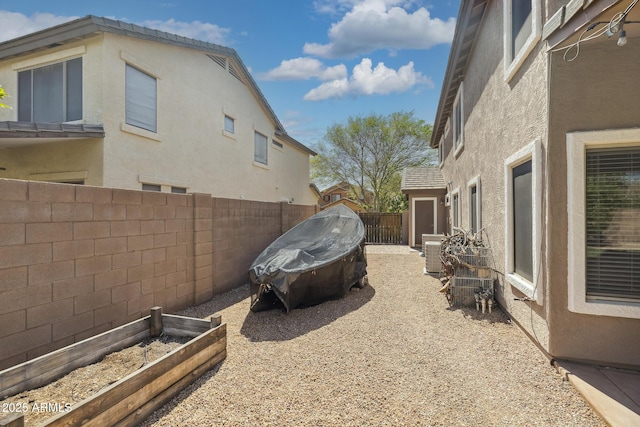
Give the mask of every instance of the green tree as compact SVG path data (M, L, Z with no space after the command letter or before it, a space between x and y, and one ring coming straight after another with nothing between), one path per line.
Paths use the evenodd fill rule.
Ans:
M328 182L347 182L353 186L358 199L363 200L372 210L382 212L398 208L398 199L403 197L400 191L400 177L403 169L435 162L437 154L428 144L432 130L432 126L419 119L414 118L412 112L397 112L386 116L376 115L349 117L346 124L336 124L329 128L323 140L317 148L318 155L312 160L313 176Z
M1 100L6 97L8 97L8 95L5 91L1 85L0 86L0 100ZM0 103L0 108L10 108L10 106L2 103Z

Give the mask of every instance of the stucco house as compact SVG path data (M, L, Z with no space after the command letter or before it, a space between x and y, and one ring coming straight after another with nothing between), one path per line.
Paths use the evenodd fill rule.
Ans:
M448 217L446 213L446 207L452 202L446 197L447 188L440 170L437 166L408 167L402 172L401 191L408 197L409 213L408 227L409 231L409 245L413 247L422 247L422 234L444 234L448 229Z
M101 17L89 16L0 43L0 82L11 97L6 99L13 109L0 111L0 177L33 180L74 183L117 188L184 193L207 193L217 197L263 201L283 201L306 205L317 205L317 193L309 184L309 157L315 153L287 133L235 50L221 46Z
M450 198L459 198L458 212L451 204L447 212L466 229L475 221L484 230L493 253L498 301L550 358L636 368L640 366L640 189L640 26L640 8L635 0L551 0L462 0L430 145L439 149L442 172Z

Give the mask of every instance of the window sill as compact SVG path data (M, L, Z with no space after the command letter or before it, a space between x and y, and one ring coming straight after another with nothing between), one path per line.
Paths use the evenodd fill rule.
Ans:
M226 137L235 141L237 140L237 136L233 133L229 132L225 130L223 130L222 133L222 135Z
M541 301L538 301L537 295L538 293L533 283L515 273L505 275L506 280L509 284L517 289L530 299L536 302L541 305Z
M139 136L152 140L159 142L161 142L160 136L156 133L140 128L124 123L122 123L121 127L121 131Z
M265 164L255 161L253 161L253 166L254 166L267 170L269 170L269 166Z
M595 300L586 300L586 298L578 298L574 295L570 295L568 307L569 311L576 313L591 315L607 316L634 319L640 319L640 303L619 301Z
M464 143L460 143L456 149L455 149L454 153L454 157L456 157L457 158L464 149Z

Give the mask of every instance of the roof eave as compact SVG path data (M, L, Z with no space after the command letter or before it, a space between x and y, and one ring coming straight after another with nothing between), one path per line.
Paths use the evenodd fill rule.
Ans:
M460 83L464 76L469 58L473 52L476 36L482 23L488 0L462 0L448 62L444 78L433 130L430 143L430 147L437 147L450 111L451 106L456 95Z

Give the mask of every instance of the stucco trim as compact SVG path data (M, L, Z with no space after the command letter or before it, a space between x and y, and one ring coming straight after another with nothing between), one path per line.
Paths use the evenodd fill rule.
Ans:
M511 17L512 13L511 4L511 0L503 0L503 39L504 55L503 59L504 63L504 80L507 84L511 80L520 68L541 38L542 31L541 2L536 0L532 0L532 31L523 46L514 58L512 57L511 50L512 45L511 41L512 37L511 28Z
M462 201L460 193L460 187L456 187L451 193L450 199L451 223L452 231L453 227L460 228L462 227L461 221L462 217L461 213L462 207ZM456 221L454 221L454 198L457 194L458 198L457 215ZM457 222L457 225L454 224Z
M541 143L539 139L531 142L504 161L505 192L504 196L505 204L505 278L507 282L531 299L542 305L543 301L543 293L539 283L540 279L539 273L542 256L541 250L542 238L542 195L543 191L542 184ZM520 276L514 272L514 251L513 232L514 222L512 205L513 199L513 169L530 159L532 163L532 183L533 205L532 256L533 278L532 282Z
M122 121L121 126L121 131L142 137L148 139L159 142L163 141L162 140L157 132L156 133L134 126L128 124Z
M63 50L53 53L17 62L11 65L11 69L14 71L20 71L39 67L63 61L84 55L86 52L86 46L82 45L77 47Z
M482 228L482 201L481 182L479 174L467 182L467 187L468 209L468 219L469 229L471 229L472 220L471 199L471 190L475 185L476 189L476 212L477 224L478 230L474 230L477 232Z
M605 130L567 133L566 139L567 161L567 192L568 238L567 252L568 266L567 280L568 296L568 308L571 312L595 315L640 319L640 304L631 302L598 300L587 300L586 293L585 260L586 256L585 193L585 157L587 148L592 148L636 146L640 143L640 127L631 129Z
M464 148L465 121L464 116L465 111L464 106L464 82L461 82L455 99L453 105L452 109L453 121L452 119L454 129L453 133L454 157L458 157L461 152ZM455 131L457 124L456 116L455 112L458 105L460 106L460 133L456 139Z

